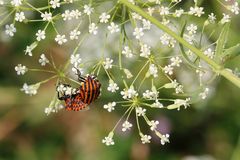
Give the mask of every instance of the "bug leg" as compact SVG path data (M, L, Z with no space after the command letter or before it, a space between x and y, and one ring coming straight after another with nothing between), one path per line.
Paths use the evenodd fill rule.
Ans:
M81 76L81 72L80 71L78 68L74 67L77 71L78 81L83 82L85 81L85 78Z

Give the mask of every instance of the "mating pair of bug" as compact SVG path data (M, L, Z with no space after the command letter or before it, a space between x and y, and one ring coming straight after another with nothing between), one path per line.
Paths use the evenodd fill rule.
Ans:
M65 102L65 108L67 111L71 111L71 110L75 111L79 111L84 109L88 109L88 105L98 98L100 94L100 90L101 84L96 78L95 76L90 75L84 76L86 77L81 76L81 73L78 69L77 71L78 79L81 83L80 87L78 88L74 88L74 92L70 94L66 94L66 92L64 91L57 91L58 93L58 99L60 100L64 100ZM59 85L63 85L66 88L70 88L72 87L68 84L58 84L58 86L59 88Z

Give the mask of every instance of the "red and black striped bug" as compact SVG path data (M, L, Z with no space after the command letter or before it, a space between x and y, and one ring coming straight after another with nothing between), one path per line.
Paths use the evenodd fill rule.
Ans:
M58 99L60 100L64 100L65 102L65 109L69 111L71 110L76 111L87 109L88 105L90 104L99 97L101 84L96 78L96 77L88 75L89 76L83 77L82 78L80 71L78 71L78 79L81 83L80 87L75 89L72 89L70 85L66 84L62 84L65 89L64 91L59 91L58 89ZM67 91L66 88L71 88L71 91L66 94ZM61 97L60 95L61 93Z

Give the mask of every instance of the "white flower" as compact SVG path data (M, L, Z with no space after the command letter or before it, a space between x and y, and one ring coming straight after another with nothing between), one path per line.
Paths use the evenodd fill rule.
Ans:
M10 36L12 36L10 37L14 36L15 31L16 33L16 29L14 25L15 24L9 24L11 25L6 25L5 28L5 33Z
M138 14L134 12L131 13L133 19L138 20L142 20L142 16L141 16Z
M153 131L157 129L157 125L159 124L159 121L155 121L154 120L150 121L150 122L149 126L150 124L150 129Z
M136 110L137 116L144 116L146 112L146 109L141 107L137 107Z
M172 75L173 73L173 67L170 65L168 65L164 67L163 70L166 74Z
M44 12L46 13L42 13L41 16L43 19L43 21L51 21L52 19L52 13Z
M74 54L76 55L72 54L70 58L70 63L75 67L76 67L81 63L82 59L81 60L80 54Z
M154 75L152 76L156 78L157 76L158 78L158 70L155 64L151 64L150 63L149 70L150 75Z
M183 93L184 93L183 88L183 86L181 85L177 85L176 89L175 87L175 92L176 94Z
M15 66L15 70L17 73L17 75L24 75L27 71L28 70L27 67L22 65L23 64L17 64L19 65Z
M128 89L125 88L123 91L122 90L120 94L123 96L123 99L130 99L134 97L138 96L138 95L137 91L135 91L133 86L132 86Z
M174 16L178 17L182 17L181 16L184 12L184 10L182 9L177 9L179 10L175 10Z
M70 39L73 40L77 40L79 35L81 34L81 32L75 29L76 30L71 31L70 34Z
M128 80L129 79L133 77L133 76L131 72L127 69L123 69L125 74Z
M235 2L234 4L230 6L230 8L231 12L232 12L237 15L239 14L239 9L240 11L238 4L238 2Z
M57 92L65 92L66 91L66 87L62 84L59 84L57 87Z
M110 15L104 12L99 16L99 18L101 23L107 23L110 18Z
M156 9L152 7L148 7L148 11L147 12L151 17L154 12L155 10Z
M109 102L109 103L104 105L103 108L108 110L108 112L110 112L114 110L115 110L116 102Z
M230 18L232 18L227 14L223 13L223 17L220 22L222 24L224 24L230 22Z
M151 105L151 107L156 108L163 108L163 104L161 103L157 100Z
M118 24L117 26L114 22L110 22L112 23L107 27L111 34L114 33L119 32L119 29L120 31Z
M49 60L46 58L45 54L41 54L39 61L39 63L43 66L45 66L48 62L49 64Z
M77 9L73 10L70 12L70 13L72 17L73 18L78 19L81 15L82 13Z
M107 90L111 92L117 92L115 91L119 90L119 88L117 84L113 82L115 81L111 80L109 81L109 85L107 89Z
M37 94L37 90L40 86L40 83L39 83L32 85L27 85L27 83L24 83L23 88L20 90L25 92L25 94L31 95L29 96L36 95Z
M151 22L145 19L142 20L143 28L143 29L150 30L151 28Z
M181 99L176 99L174 100L174 104L168 106L168 109L176 109L176 107L179 111L180 109L180 107L183 106L185 107L185 110L189 105L190 107L189 100L190 102L190 98L186 98L185 100Z
M44 110L44 111L47 116L51 113L56 113L60 110L64 108L64 106L58 103L60 102L58 100L57 102L53 100L53 102L52 100L50 104L48 108L47 106Z
M21 4L22 6L22 0L13 0L11 1L11 5L12 5L16 7L20 6Z
M146 45L148 44L142 44L141 42L140 46L141 44L140 52L140 56L143 57L148 58L151 53L151 49L150 46Z
M182 62L182 60L177 56L176 57L172 57L171 60L170 58L171 64L169 65L174 66L180 67L180 65Z
M55 9L55 8L60 7L60 0L52 0L48 3L50 3L51 7Z
M65 37L67 36L63 35L59 35L59 34L55 37L55 41L60 45L62 45L62 44L67 42L67 39Z
M143 98L153 100L153 99L157 99L158 95L158 92L156 91L152 91L146 90L143 94Z
M126 56L128 58L134 57L133 56L133 54L131 50L128 46L124 46L124 48L122 52L122 54Z
M65 96L66 95L70 95L71 97L71 95L76 93L76 89L69 86L64 87L66 88L64 91Z
M98 28L95 23L91 23L89 26L89 33L93 34L94 35L95 35L99 32L97 30Z
M203 99L206 99L209 93L209 88L205 88L205 90L198 95Z
M204 14L203 7L200 7L196 6L194 7L190 7L190 11L188 12L190 15L194 15L200 17L201 17L202 14Z
M197 30L197 26L196 25L190 24L190 25L186 27L188 28L186 28L188 32L190 35L195 34Z
M168 35L169 34L164 33L161 37L160 35L160 40L163 45L168 45L170 47L174 47L176 42L176 40Z
M107 146L114 145L114 142L112 136L113 138L113 132L110 132L109 135L102 140L102 143L105 143Z
M211 23L215 23L216 17L217 16L213 13L212 13L208 15L208 21Z
M124 132L131 129L132 125L133 126L130 122L126 121L122 124L122 131Z
M31 44L30 46L26 46L25 52L25 56L26 55L32 56L32 51L34 48Z
M105 69L111 69L112 67L113 59L108 58L107 57L103 63Z
M84 5L84 13L87 13L85 14L90 15L93 11L95 9L91 8L91 5Z
M17 12L15 15L15 20L21 22L26 19L25 18L24 12Z
M150 143L151 137L150 135L141 135L141 140L143 144Z
M215 58L214 57L214 53L211 48L208 48L208 49L204 51L204 54L211 59Z
M169 8L167 7L161 6L159 9L160 16L161 15L168 15L169 13Z
M37 34L36 32L37 39L36 37L37 41L40 41L46 38L45 33L45 31L43 30L38 30Z
M139 39L144 35L143 28L139 28L137 26L134 30L133 34L137 40L138 39Z
M164 143L169 143L169 136L170 138L169 134L165 134L167 135L162 135L161 138L161 144L164 145L166 144Z

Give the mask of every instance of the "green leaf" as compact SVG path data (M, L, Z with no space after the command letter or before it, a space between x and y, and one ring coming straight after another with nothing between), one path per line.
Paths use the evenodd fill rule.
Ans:
M240 55L240 43L238 44L227 49L226 49L221 57L222 57L221 60L222 58L222 63L226 63L225 62L234 58Z
M227 39L228 31L229 31L230 23L226 23L223 27L219 37L217 41L216 52L216 59L219 63L221 59L222 58L220 58L223 53L224 49Z

